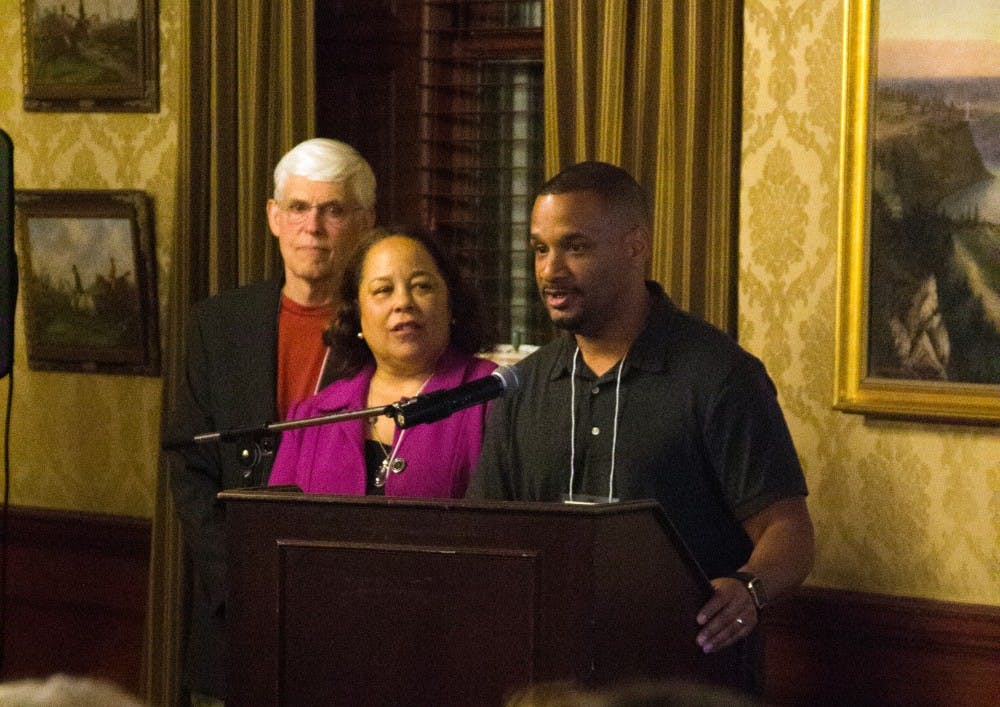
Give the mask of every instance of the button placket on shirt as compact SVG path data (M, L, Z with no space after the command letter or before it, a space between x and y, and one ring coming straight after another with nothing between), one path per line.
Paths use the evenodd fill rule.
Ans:
M581 448L577 450L578 463L577 470L583 472L578 479L576 492L592 494L606 493L607 478L610 468L610 436L605 433L612 429L614 410L614 382L612 378L609 386L609 380L587 381L590 395L586 397L586 403L578 408L578 429L585 431L578 440L578 444L587 451L581 455Z

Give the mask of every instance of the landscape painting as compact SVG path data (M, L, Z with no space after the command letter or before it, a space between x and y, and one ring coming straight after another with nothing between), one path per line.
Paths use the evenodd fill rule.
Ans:
M36 191L18 191L15 198L19 257L29 369L158 375L160 362L151 212L147 194L134 191Z
M871 284L869 374L876 376L1000 384L1000 57L989 41L976 39L980 31L989 29L980 22L968 27L956 17L968 13L968 6L958 13L955 3L917 3L888 0L881 3L874 119L871 222ZM915 4L934 5L948 14L932 24L914 23L913 17L926 17L926 9L913 8ZM1000 18L999 12L984 5L985 17ZM1000 25L993 25L993 37L1000 37Z
M870 45L858 40L853 66L847 66L845 151L840 322L841 345L837 405L850 411L980 421L1000 420L1000 12L994 2L980 0L958 3L935 0L885 0L877 3L853 1L847 29L870 38Z
M25 57L25 109L31 111L79 111L154 112L158 110L157 8L155 0L23 0Z

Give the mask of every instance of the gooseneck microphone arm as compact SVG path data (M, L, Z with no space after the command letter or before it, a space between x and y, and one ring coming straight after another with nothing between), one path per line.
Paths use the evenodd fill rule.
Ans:
M518 374L512 367L500 366L488 376L468 382L454 388L434 392L388 405L326 414L319 416L268 423L258 426L203 433L181 440L172 439L164 442L162 448L168 450L179 450L195 445L222 442L236 442L242 445L240 456L241 462L248 470L253 469L264 455L273 453L275 447L273 441L282 431L357 419L384 416L393 418L398 428L403 429L440 420L460 410L487 402L510 393L518 388Z
M166 450L182 450L197 445L221 442L240 444L239 459L245 477L248 479L263 457L272 455L276 448L274 441L284 430L299 428L363 418L369 418L382 415L392 416L396 409L390 405L328 414L320 416L262 424L258 426L197 434L190 438L166 440L161 447Z
M393 416L395 412L394 406L390 405L328 414L320 416L269 423L260 426L197 434L191 438L191 442L198 444L217 442L231 442L274 435L287 430L345 421L362 418L370 418L384 415ZM186 446L186 443L181 443L173 446Z

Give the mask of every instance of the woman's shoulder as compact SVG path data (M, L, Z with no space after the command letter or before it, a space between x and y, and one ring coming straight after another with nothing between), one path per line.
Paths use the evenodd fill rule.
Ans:
M472 356L469 365L469 370L472 378L476 378L488 375L498 368L498 364L492 360L478 356Z
M355 407L367 392L369 382L371 375L371 369L367 366L351 377L335 380L316 393L295 404L290 408L288 418L295 419L320 415L351 407Z
M438 363L435 378L445 387L488 375L497 368L497 363L474 354L464 353L452 347L447 349Z

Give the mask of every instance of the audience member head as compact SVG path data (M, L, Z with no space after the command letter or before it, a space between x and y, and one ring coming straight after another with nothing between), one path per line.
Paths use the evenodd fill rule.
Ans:
M505 701L504 707L604 707L603 699L598 693L584 689L568 682L553 682L538 683L516 691Z
M598 689L584 689L569 683L558 682L540 683L523 689L513 694L505 703L505 707L756 707L761 704L751 697L723 687L699 683L681 679L636 682Z
M26 679L0 683L0 707L144 707L146 703L106 680L88 677L78 677L61 674L55 674L43 679Z

